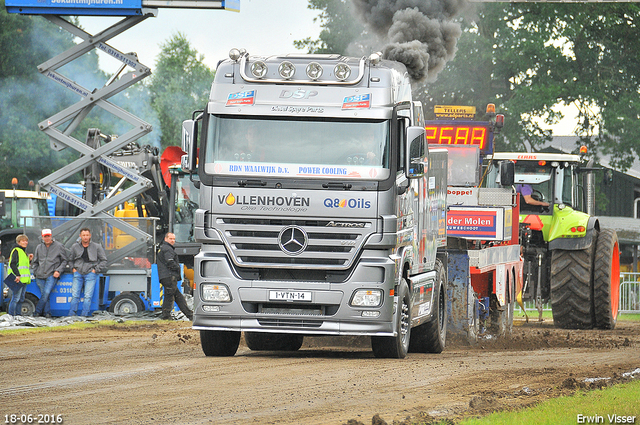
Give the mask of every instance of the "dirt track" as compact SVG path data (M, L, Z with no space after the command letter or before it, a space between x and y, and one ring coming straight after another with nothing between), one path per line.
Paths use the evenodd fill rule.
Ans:
M252 352L242 345L234 358L206 358L200 349L198 333L190 329L188 322L153 322L133 326L125 324L84 330L58 330L51 332L9 334L0 332L0 418L4 422L5 414L62 415L65 424L174 424L232 423L237 424L319 424L370 423L375 413L389 423L427 415L454 418L471 414L482 414L496 409L530 405L541 400L572 392L581 386L601 386L612 380L584 384L584 378L612 377L619 383L622 374L640 368L640 322L620 322L614 331L570 331L554 329L550 323L518 324L510 341L485 341L474 347L449 347L440 355L411 354L405 360L383 360L374 358L366 341L359 339L340 340L349 346L327 347L326 340L308 338L300 351L293 353ZM633 414L636 406L627 411L608 413Z

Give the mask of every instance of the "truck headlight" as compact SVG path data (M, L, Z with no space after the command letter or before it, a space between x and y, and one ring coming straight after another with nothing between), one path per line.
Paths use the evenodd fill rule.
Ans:
M230 302L231 300L230 294L228 289L226 285L222 284L201 284L201 293L203 301L216 302Z
M337 65L336 65L334 69L334 76L340 81L344 81L348 79L351 73L351 69L348 64L341 63Z
M280 75L283 79L291 79L295 74L296 69L294 64L292 62L288 61L284 61L278 66L278 71Z
M378 289L360 289L355 292L350 303L351 306L360 307L376 307L382 304L383 295L383 291Z
M323 73L323 69L321 65L317 62L310 62L306 68L306 73L308 77L312 80L316 81L317 80L321 77Z
M251 71L254 76L255 77L259 79L263 78L267 74L268 70L266 63L260 60L256 60L251 66Z

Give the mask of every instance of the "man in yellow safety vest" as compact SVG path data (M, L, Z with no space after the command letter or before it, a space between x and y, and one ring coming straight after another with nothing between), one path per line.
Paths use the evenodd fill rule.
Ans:
M27 254L26 249L28 245L28 237L23 234L16 237L16 242L18 246L13 249L10 255L8 273L4 282L12 290L12 296L9 303L8 312L11 316L21 315L22 309L22 304L25 298L27 284L31 283L30 261L33 257L33 254Z

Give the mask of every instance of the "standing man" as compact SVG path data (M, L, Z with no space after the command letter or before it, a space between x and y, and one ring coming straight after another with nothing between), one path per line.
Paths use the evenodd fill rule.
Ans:
M12 296L9 303L8 310L8 314L14 316L21 315L22 309L22 304L25 299L27 285L31 282L30 261L33 257L33 254L27 254L26 249L28 245L28 237L23 234L16 236L16 243L18 246L11 251L7 276L4 282L12 290Z
M51 229L43 229L41 233L43 242L36 247L32 264L32 272L36 278L36 282L41 292L41 297L35 309L34 317L41 315L50 317L50 308L49 297L53 289L57 283L67 264L67 254L66 249L62 243L53 240Z
M178 290L177 283L181 277L179 259L174 247L176 239L174 233L167 233L158 252L157 260L159 280L164 288L164 295L162 307L162 319L167 320L171 319L171 313L175 301L182 312L191 320L194 313L190 310L182 293Z
M69 316L75 316L77 311L81 291L84 290L84 301L81 316L89 316L90 307L97 280L97 274L104 271L106 267L107 261L106 255L103 247L99 244L91 241L91 231L87 227L80 230L80 241L72 246L69 257L69 262L73 272L72 293L72 299L70 305Z

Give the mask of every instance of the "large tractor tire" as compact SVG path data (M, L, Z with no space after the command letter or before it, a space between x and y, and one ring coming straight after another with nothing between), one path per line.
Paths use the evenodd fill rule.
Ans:
M616 231L612 229L602 229L599 235L596 247L595 258L593 290L594 316L594 327L602 329L612 329L616 326L619 304L619 294L620 284L619 280L620 272L618 239Z
M412 329L409 347L409 352L434 353L441 353L445 347L447 326L446 283L446 276L444 268L440 260L436 260L436 266L437 276L434 285L433 316L430 321Z
M555 327L567 329L589 329L593 327L593 300L592 285L594 250L597 242L596 238L589 248L581 250L553 250L551 260L550 295L553 318Z
M397 308L394 315L396 322L397 335L390 337L371 337L371 344L374 355L378 358L396 358L398 359L405 358L408 352L411 333L411 303L408 285L405 279L402 279L397 289L398 297L398 301Z

